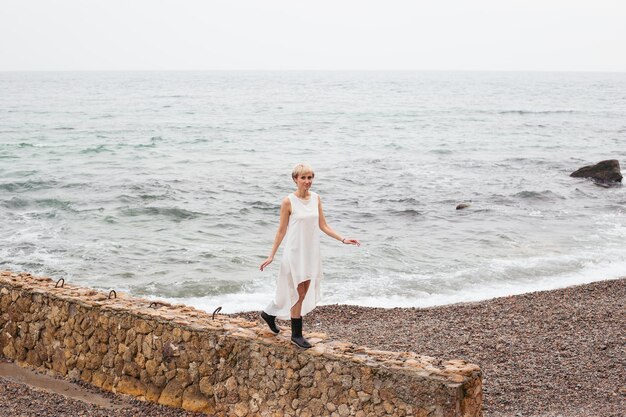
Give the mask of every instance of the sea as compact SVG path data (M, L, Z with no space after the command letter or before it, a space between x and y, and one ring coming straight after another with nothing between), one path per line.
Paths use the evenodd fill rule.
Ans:
M322 303L385 307L423 307L479 300L626 276L626 188L602 187L589 180L569 177L574 170L610 158L626 164L626 73L426 72L250 72L0 72L0 270L23 271L64 280L69 284L191 305L210 312L220 306L225 313L263 309L273 296L282 251L263 273L258 267L270 252L278 225L280 201L295 188L290 175L293 165L307 161L315 170L313 189L321 196L326 221L343 236L360 239L361 247L344 245L322 234L323 280L321 284ZM470 206L457 211L460 202Z

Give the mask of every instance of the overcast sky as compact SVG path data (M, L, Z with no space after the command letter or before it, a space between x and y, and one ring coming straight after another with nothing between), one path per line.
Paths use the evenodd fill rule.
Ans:
M534 70L557 71L626 71L626 1L622 0L451 0L413 1L321 0L310 1L286 0L176 0L0 0L0 70L305 70Z

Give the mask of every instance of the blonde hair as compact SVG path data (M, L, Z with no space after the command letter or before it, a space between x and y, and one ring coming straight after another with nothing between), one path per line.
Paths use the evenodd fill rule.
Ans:
M314 176L314 172L312 167L307 163L299 163L293 168L292 173L292 179L295 179L302 174L306 173L310 173Z

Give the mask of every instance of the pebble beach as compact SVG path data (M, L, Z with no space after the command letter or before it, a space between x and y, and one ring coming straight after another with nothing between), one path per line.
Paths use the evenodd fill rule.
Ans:
M305 317L305 331L325 331L331 339L339 339L377 349L414 352L443 359L464 359L480 365L483 372L484 416L558 417L623 417L626 407L626 277L562 289L498 298L481 302L449 305L422 309L404 308L383 309L343 305L321 306ZM41 375L31 371L28 378L8 366L0 376L0 416L192 416L196 414L143 402L125 396L104 392L79 382L63 385L66 381L39 383ZM248 312L235 315L257 321L257 312ZM279 322L285 331L289 331L288 322Z

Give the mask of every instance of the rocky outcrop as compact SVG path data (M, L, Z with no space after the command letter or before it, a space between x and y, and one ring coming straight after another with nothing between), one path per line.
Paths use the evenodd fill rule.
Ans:
M244 319L215 316L183 305L155 304L148 300L118 294L115 298L98 291L66 285L57 287L49 278L0 271L0 354L24 365L29 365L54 374L80 379L107 390L129 394L144 400L219 416L238 417L298 416L302 417L453 416L482 417L482 375L478 366L459 360L444 361L414 353L377 351L343 342L329 340L325 334L310 333L305 336L316 346L306 351L297 350L284 335L276 336L268 330Z
M618 160L604 160L594 165L586 166L581 168L570 174L571 177L577 177L590 178L597 182L606 183L614 183L621 182L622 178L623 178L620 171L620 165Z

